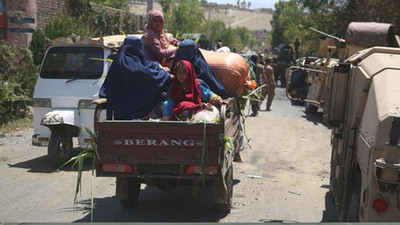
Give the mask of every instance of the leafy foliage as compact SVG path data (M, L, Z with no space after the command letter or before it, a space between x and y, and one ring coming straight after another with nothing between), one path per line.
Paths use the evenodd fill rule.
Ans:
M43 53L46 41L60 37L67 36L73 34L90 37L103 36L125 33L137 33L137 21L135 16L127 12L123 13L107 9L98 5L92 5L89 0L69 0L68 2L67 9L57 18L49 23L46 27L44 31L38 31L34 32L30 48L34 54L35 62L37 66L40 62L39 54ZM129 2L124 0L118 1L107 1L97 0L96 2L109 6L122 7L122 8L127 6Z
M19 48L15 49L6 44L5 42L0 40L0 66L1 64L0 70L0 126L11 119L25 116L26 110L26 103L31 101L36 80L37 68L34 64L32 52L28 49L24 48Z
M107 6L120 9L127 9L131 0L92 0L93 2Z
M94 184L95 176L95 168L97 159L99 159L99 156L97 148L96 141L97 137L94 134L89 128L85 127L84 126L85 131L89 134L90 138L89 145L85 148L87 149L76 156L72 158L62 165L57 169L60 169L73 162L73 166L77 165L78 167L78 174L76 186L75 190L74 203L75 205L77 202L77 197L79 192L81 192L82 188L82 177L84 161L87 159L92 160L91 185L91 222L93 222L94 199L94 192L93 194L95 182Z
M272 34L269 38L274 48L283 43L293 44L297 37L301 42L301 49L303 53L310 53L317 49L319 43L318 35L310 31L308 27L312 27L327 33L340 37L344 37L348 24L353 21L378 22L391 23L398 27L400 26L400 1L380 0L291 0L287 1L280 1L275 4L276 11L273 16L272 27Z
M196 0L179 0L177 4L173 7L172 11L172 15L170 20L168 26L174 33L192 33L196 31L200 30L202 24L204 20L203 11L201 7L200 8L200 3Z
M203 33L209 33L209 38L213 43L217 40L222 40L224 45L230 47L231 49L236 48L237 50L241 50L247 47L254 49L258 48L260 46L261 42L251 35L250 30L245 27L229 28L226 27L224 22L220 21L211 21L208 23L204 23L202 27Z

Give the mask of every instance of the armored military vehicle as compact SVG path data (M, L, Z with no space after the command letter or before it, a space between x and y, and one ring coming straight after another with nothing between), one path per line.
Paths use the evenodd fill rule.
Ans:
M341 221L388 222L400 221L400 149L399 145L400 131L400 95L399 91L400 79L399 75L400 69L400 48L375 47L358 52L343 63L339 63L335 65L329 75L329 82L327 94L327 120L333 126L331 140L332 149L330 181L330 191L335 200Z
M350 56L361 50L375 46L398 47L399 43L398 37L394 33L394 26L390 24L358 22L353 22L349 24L346 34L346 39L339 38L311 28L310 29L326 37L326 38L321 44L319 50L314 56L319 58L303 65L298 65L290 68L286 71L287 83L287 97L293 100L305 102L305 111L311 113L317 112L318 108L324 108L325 104L327 87L329 78L328 77L329 72L338 62L342 62ZM300 76L298 71L305 71L306 73L304 85L299 85L300 80L294 76ZM298 93L306 88L306 94L298 96Z
M389 24L367 23L351 23L348 28L345 42L337 38L335 47L332 40L325 44L327 57L316 60L307 67L293 68L307 71L308 90L307 97L304 101L324 110L324 116L327 123L332 126L331 144L332 148L330 180L330 191L335 201L340 221L387 222L400 221L400 149L399 145L400 133L400 49L399 38L395 35L393 26ZM331 59L335 54L338 59Z

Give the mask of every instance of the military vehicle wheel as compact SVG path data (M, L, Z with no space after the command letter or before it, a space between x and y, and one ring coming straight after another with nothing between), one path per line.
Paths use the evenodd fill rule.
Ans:
M318 111L318 107L315 106L307 102L305 104L305 111L308 113L316 113Z
M360 201L361 187L361 183L360 179L357 179L355 184L354 185L353 192L350 200L349 205L347 212L347 216L346 221L349 222L359 222L359 215Z
M73 146L72 139L72 137L63 133L63 132L58 131L54 131L51 135L48 147L48 157L50 161L54 166L56 168L60 167L61 166L71 158Z
M137 206L138 198L139 198L141 181L137 178L127 178L117 177L116 184L116 192L117 198L119 198L121 205L125 208L133 208Z
M231 166L227 172L225 176L225 181L227 188L227 197L225 201L225 202L217 204L218 208L218 210L222 213L226 213L226 214L230 213L232 205L233 191L233 167Z

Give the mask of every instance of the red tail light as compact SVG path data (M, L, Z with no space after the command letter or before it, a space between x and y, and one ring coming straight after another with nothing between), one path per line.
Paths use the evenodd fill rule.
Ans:
M129 164L125 164L111 163L103 163L102 166L102 170L105 172L111 172L128 173L132 173L134 172L132 168Z
M379 199L374 200L373 203L373 208L376 212L381 213L386 212L388 208L388 204L386 200L382 199L379 198Z
M186 172L186 174L193 175L202 174L202 166L191 164L193 165L190 165ZM217 175L218 173L218 166L216 165L206 165L208 166L204 166L204 173L207 175Z

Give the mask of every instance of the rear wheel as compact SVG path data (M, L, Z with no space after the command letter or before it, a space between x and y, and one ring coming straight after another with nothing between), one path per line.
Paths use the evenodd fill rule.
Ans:
M355 183L353 187L353 190L352 195L350 200L349 205L347 212L347 216L346 221L349 222L359 222L359 212L360 204L361 186L361 182L359 178L357 178Z
M53 131L51 135L48 147L48 157L52 164L57 168L61 166L71 158L72 152L73 147L72 138L71 136L59 131Z
M137 178L127 178L117 177L116 184L116 193L117 197L120 201L121 205L125 208L132 208L137 206L138 198L139 198L141 181Z
M230 213L232 207L233 189L233 167L231 166L227 172L225 176L225 179L227 195L225 202L216 204L218 205L218 207L219 211L223 213ZM223 187L224 192L225 191L225 187ZM221 185L223 185L222 183Z

